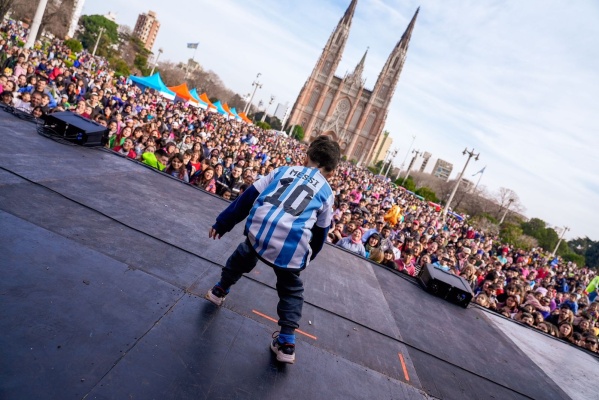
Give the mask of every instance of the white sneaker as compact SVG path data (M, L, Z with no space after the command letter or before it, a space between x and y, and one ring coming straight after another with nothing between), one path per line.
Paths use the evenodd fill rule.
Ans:
M221 306L225 300L226 294L221 295L223 296L219 296L213 292L216 290L219 294L224 292L218 288L213 288L208 291L204 297L209 301L214 304L218 306Z

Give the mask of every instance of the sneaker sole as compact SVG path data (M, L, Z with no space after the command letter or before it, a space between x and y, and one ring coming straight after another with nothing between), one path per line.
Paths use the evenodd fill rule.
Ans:
M270 346L271 350L276 354L277 361L284 363L293 364L295 361L295 353L291 355L288 355L278 351L278 349L271 341Z
M217 306L221 306L223 303L225 299L214 296L211 291L208 291L204 297L204 298L212 303Z

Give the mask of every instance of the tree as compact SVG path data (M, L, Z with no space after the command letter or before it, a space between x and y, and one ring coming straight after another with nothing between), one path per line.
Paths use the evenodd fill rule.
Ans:
M75 0L56 0L48 2L44 13L36 39L39 39L42 32L46 31L61 39L65 37L68 31L70 21L74 8ZM36 11L39 1L37 0L20 0L15 2L11 0L0 0L0 14L3 3L10 3L11 17L17 20L21 20L30 23Z
M14 0L0 0L0 21L2 21L7 13L11 8L13 4Z
M416 190L416 186L412 176L409 176L404 183L404 179L400 177L400 178L395 181L395 185L401 186L408 190L413 192Z
M113 52L110 46L119 44L118 26L116 23L100 15L85 15L81 17L79 22L82 27L78 37L84 48L90 51L93 49L100 33L100 28L103 27L104 31L99 43L96 54L108 58Z
M304 135L305 135L303 127L300 125L294 125L289 127L288 127L286 131L290 136L295 138L300 141L304 140Z
M72 53L78 53L82 51L83 47L81 43L76 39L72 38L64 41L64 44L70 49Z
M280 120L275 116L271 116L269 120L269 124L270 124L272 129L280 131L282 128L282 124Z
M428 201L435 202L433 203L438 203L439 200L433 190L427 187L421 187L417 189L416 189L415 193L423 197Z
M254 124L262 129L266 130L270 130L271 128L271 127L267 122L263 122L259 121Z

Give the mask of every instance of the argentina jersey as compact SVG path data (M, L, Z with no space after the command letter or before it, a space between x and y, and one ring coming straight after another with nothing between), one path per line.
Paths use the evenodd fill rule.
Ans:
M256 200L246 222L245 231L250 242L260 258L280 268L303 269L308 265L311 252L310 242L312 235L311 230L316 222L317 227L325 228L329 226L332 218L333 195L332 190L327 181L317 168L298 166L289 167L285 166L273 171L267 176L254 183L254 187L260 194Z

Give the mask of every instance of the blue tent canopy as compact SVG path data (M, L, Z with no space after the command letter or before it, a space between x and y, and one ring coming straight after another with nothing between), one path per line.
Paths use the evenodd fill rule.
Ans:
M160 93L164 97L171 100L175 99L175 93L172 91L165 85L160 77L159 73L154 73L156 74L146 77L140 77L132 75L129 78L132 82L143 89L148 88L154 89Z
M218 102L214 102L213 104L216 108L218 113L222 115L228 115L228 114L224 109L220 101L216 101Z
M236 108L231 108L231 113L236 117L234 118L238 121L241 121L242 119L237 113Z
M207 109L208 107L207 103L201 100L197 92L197 90L196 88L192 88L194 89L190 90L190 94L192 95L193 99L197 101L200 107L204 109Z

